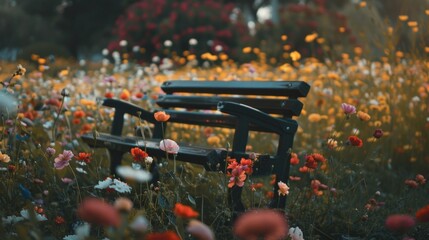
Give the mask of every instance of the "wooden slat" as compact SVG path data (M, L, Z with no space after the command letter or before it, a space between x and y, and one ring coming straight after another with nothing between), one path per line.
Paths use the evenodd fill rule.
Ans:
M310 87L306 82L300 81L193 81L175 80L173 81L167 81L163 83L161 87L164 92L171 94L176 92L199 93L228 94L255 95L276 96L286 96L292 98L304 97L308 94Z
M296 99L273 99L255 98L233 97L228 97L214 96L210 97L204 96L191 96L169 95L161 95L156 102L160 107L165 108L175 108L198 109L207 109L216 110L218 102L222 101L235 102L247 105L253 107L269 114L278 114L292 116L299 116L302 110L303 106L302 102Z

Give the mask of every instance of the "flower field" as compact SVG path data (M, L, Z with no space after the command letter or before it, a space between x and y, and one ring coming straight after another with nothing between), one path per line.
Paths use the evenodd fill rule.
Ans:
M154 57L150 63L142 64L124 49L112 52L105 50L103 63L75 62L59 59L55 61L33 54L31 61L0 62L0 130L0 191L1 239L292 239L413 239L420 240L429 239L429 188L426 182L429 174L429 76L428 47L421 47L409 52L397 50L389 45L383 56L367 57L361 46L328 58L305 57L293 49L284 48L280 58L268 58L264 51L256 47L246 46L241 49L245 63L233 60L221 48L198 55L188 51L163 57ZM279 192L272 191L275 180L272 176L253 176L251 169L254 159L229 159L226 173L205 171L202 167L169 159L158 159L148 155L143 148L134 148L125 155L117 175L111 175L109 168L110 159L106 149L92 149L81 140L82 134L110 132L114 110L101 106L103 98L113 98L131 102L151 111L159 110L154 101L163 93L159 86L166 80L211 80L236 81L297 80L307 82L311 87L308 97L299 100L305 104L301 116L295 118L299 125L291 155L291 175L288 183L278 182ZM167 124L168 130L161 145L163 151L175 154L183 142L216 148L228 148L233 138L233 130L175 124ZM256 154L274 153L277 136L252 132L247 150ZM243 201L248 210L235 220L228 206L228 190L234 186L243 188ZM137 128L150 129L151 125L134 117L126 116L124 134L134 136ZM287 195L286 208L273 210L266 207L274 194ZM314 33L305 37L305 43L311 45L313 41L324 42ZM168 122L169 115L158 111L155 117L160 122ZM155 178L150 171L155 165L159 170L159 181L151 181ZM287 41L287 35L278 35L279 41ZM118 44L126 47L127 41Z

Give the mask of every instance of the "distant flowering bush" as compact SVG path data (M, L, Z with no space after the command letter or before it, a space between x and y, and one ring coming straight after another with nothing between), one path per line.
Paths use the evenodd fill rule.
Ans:
M109 46L109 50L120 50L123 48L137 46L135 55L140 56L144 56L144 59L150 60L154 54L159 53L163 54L175 52L176 53L181 53L185 51L199 55L204 52L209 51L216 46L222 46L223 51L227 51L237 45L237 37L239 33L238 26L233 24L230 17L234 8L234 3L223 3L220 1L206 0L202 1L188 0L184 1L160 0L152 0L148 1L139 1L131 5L122 16L117 19L115 27L115 32L117 40L111 42ZM126 44L120 44L122 40L126 40Z

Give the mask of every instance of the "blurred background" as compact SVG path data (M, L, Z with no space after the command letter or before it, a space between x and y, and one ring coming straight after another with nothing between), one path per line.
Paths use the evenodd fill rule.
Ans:
M198 54L206 52L223 51L236 60L246 62L250 56L242 54L242 49L248 46L260 48L273 62L280 57L284 50L295 49L305 56L326 57L334 57L344 52L351 51L357 46L364 47L368 57L385 54L384 47L390 44L398 50L406 51L427 45L428 33L427 16L420 9L428 9L428 0L292 0L150 0L144 1L132 0L0 0L0 60L28 59L33 54L45 56L101 61L103 49L111 51L122 49L133 54L141 61L147 61L154 56L171 55L185 51L190 51ZM394 39L388 38L391 31L396 31ZM397 17L406 16L406 20Z

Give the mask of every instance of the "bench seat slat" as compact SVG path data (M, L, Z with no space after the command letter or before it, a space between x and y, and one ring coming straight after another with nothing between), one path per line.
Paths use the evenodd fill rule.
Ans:
M160 158L165 157L165 152L160 149L159 148L160 139L149 139L145 141L140 137L128 137L114 136L104 133L100 133L95 141L93 134L86 134L82 135L81 139L90 146L96 148L107 148L125 152L130 152L131 148L138 147L145 150L151 156ZM229 153L224 149L216 149L193 146L179 143L180 148L175 160L201 165L208 171L223 171L225 168L225 160L226 156L239 158L244 157L248 157L248 154L245 156L234 155L234 153ZM265 175L271 172L271 168L275 160L272 156L266 155L261 155L259 161L255 163L254 170L256 175ZM169 159L173 159L172 154Z
M195 125L217 127L228 128L235 129L237 122L237 118L234 116L222 114L210 114L202 112L187 112L175 110L165 110L166 113L170 114L169 122L177 123L181 123ZM271 128L266 127L260 125L250 124L249 128L251 131L255 131L271 133L277 133ZM296 120L290 120L290 126L292 127L296 126Z
M251 106L264 112L271 114L279 114L291 116L299 116L303 107L303 103L296 99L269 99L255 98L233 97L225 97L215 96L211 97L199 96L191 96L169 95L161 95L156 102L160 107L165 108L171 108L202 109L207 109L216 110L218 102L222 101L235 102Z
M227 94L255 95L276 96L286 96L291 98L306 97L309 91L310 87L307 83L300 81L268 81L270 82L262 81L190 81L176 80L174 81L167 81L163 83L161 87L164 92L168 94L171 94L175 92L200 93Z

